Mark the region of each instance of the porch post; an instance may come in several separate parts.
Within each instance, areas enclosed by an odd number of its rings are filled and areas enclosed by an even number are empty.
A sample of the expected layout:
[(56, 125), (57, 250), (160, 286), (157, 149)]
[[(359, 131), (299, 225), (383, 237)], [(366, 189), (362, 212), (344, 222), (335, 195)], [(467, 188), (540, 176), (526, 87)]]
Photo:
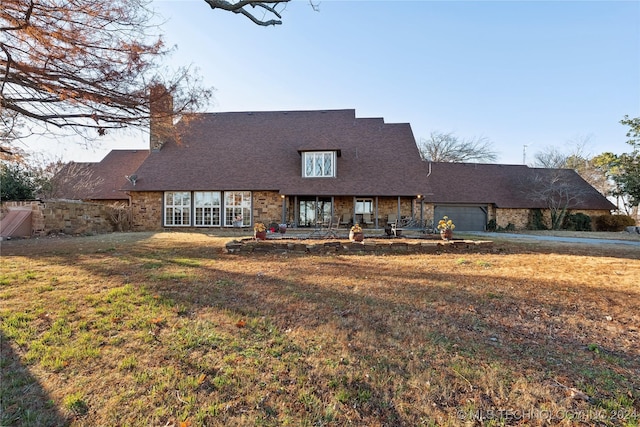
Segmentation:
[(378, 196), (376, 196), (375, 199), (375, 228), (377, 229), (379, 226), (378, 218), (379, 214), (378, 205)]
[(298, 197), (296, 196), (294, 196), (294, 224), (296, 228), (299, 227), (299, 212)]
[(399, 221), (401, 218), (401, 196), (398, 196), (397, 201), (397, 217)]
[(283, 194), (281, 195), (282, 203), (282, 218), (281, 223), (284, 224), (286, 223), (286, 203), (287, 199), (285, 195)]
[(331, 196), (331, 219), (329, 220), (333, 221), (333, 218), (335, 213), (335, 209), (334, 196)]
[(356, 222), (356, 196), (353, 197), (352, 210), (352, 222), (355, 226)]

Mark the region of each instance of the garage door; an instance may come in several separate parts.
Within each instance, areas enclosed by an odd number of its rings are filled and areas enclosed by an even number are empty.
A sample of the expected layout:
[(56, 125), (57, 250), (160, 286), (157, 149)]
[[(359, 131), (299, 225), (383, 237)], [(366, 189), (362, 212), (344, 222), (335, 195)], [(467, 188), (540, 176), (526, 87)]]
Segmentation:
[(454, 223), (456, 227), (456, 231), (484, 231), (487, 223), (487, 208), (484, 206), (468, 206), (438, 205), (434, 207), (436, 224), (445, 215), (449, 217)]

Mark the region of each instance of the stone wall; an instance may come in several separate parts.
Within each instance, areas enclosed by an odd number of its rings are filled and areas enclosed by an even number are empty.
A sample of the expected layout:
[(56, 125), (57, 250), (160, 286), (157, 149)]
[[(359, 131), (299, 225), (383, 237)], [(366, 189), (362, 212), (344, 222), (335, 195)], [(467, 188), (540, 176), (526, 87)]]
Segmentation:
[(352, 253), (379, 255), (390, 254), (414, 254), (418, 253), (433, 254), (445, 252), (455, 252), (468, 253), (493, 251), (493, 241), (454, 240), (450, 241), (427, 240), (401, 241), (384, 241), (366, 240), (362, 243), (338, 241), (329, 241), (321, 243), (309, 243), (302, 240), (275, 240), (257, 241), (253, 239), (239, 240), (228, 242), (225, 248), (228, 254), (240, 254), (279, 253), (288, 252), (314, 254)]
[(253, 198), (252, 204), (253, 210), (252, 215), (255, 222), (261, 222), (268, 224), (274, 222), (278, 224), (282, 222), (282, 197), (276, 192), (256, 191), (251, 193)]
[[(505, 209), (497, 208), (495, 211), (495, 218), (497, 227), (506, 228), (510, 223), (517, 229), (526, 229), (529, 221), (530, 209)], [(543, 211), (544, 220), (548, 223), (550, 219), (548, 211)]]
[(114, 231), (113, 219), (115, 210), (112, 206), (96, 203), (89, 203), (78, 201), (56, 200), (7, 202), (2, 205), (5, 210), (14, 207), (30, 207), (32, 211), (32, 236), (43, 236), (54, 233), (61, 233), (74, 235), (81, 234), (100, 234)]
[(154, 231), (163, 229), (162, 215), (163, 197), (163, 192), (131, 192), (130, 197), (131, 201), (132, 221), (132, 229), (135, 231)]

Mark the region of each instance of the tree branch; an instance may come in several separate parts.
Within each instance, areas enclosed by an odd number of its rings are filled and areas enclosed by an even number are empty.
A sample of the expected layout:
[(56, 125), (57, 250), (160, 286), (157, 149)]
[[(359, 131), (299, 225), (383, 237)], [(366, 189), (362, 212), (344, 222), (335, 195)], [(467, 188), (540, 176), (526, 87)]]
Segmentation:
[(246, 6), (257, 7), (261, 7), (281, 19), (280, 13), (272, 5), (276, 5), (287, 3), (291, 0), (263, 0), (259, 1), (253, 0), (242, 0), (235, 3), (224, 0), (203, 0), (213, 9), (220, 9), (244, 15), (257, 25), (266, 26), (282, 25), (282, 20), (280, 19), (263, 20), (256, 17), (250, 12), (245, 9)]

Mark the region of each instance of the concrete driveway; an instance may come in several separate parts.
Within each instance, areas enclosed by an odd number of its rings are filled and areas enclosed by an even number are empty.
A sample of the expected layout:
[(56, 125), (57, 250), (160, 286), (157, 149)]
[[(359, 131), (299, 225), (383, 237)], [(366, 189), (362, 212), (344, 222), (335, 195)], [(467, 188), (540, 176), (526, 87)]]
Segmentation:
[(480, 232), (470, 231), (463, 234), (467, 234), (485, 237), (489, 239), (498, 237), (516, 240), (543, 241), (549, 241), (596, 245), (627, 245), (640, 248), (640, 241), (628, 240), (601, 239), (591, 238), (552, 236), (538, 235), (496, 232)]

